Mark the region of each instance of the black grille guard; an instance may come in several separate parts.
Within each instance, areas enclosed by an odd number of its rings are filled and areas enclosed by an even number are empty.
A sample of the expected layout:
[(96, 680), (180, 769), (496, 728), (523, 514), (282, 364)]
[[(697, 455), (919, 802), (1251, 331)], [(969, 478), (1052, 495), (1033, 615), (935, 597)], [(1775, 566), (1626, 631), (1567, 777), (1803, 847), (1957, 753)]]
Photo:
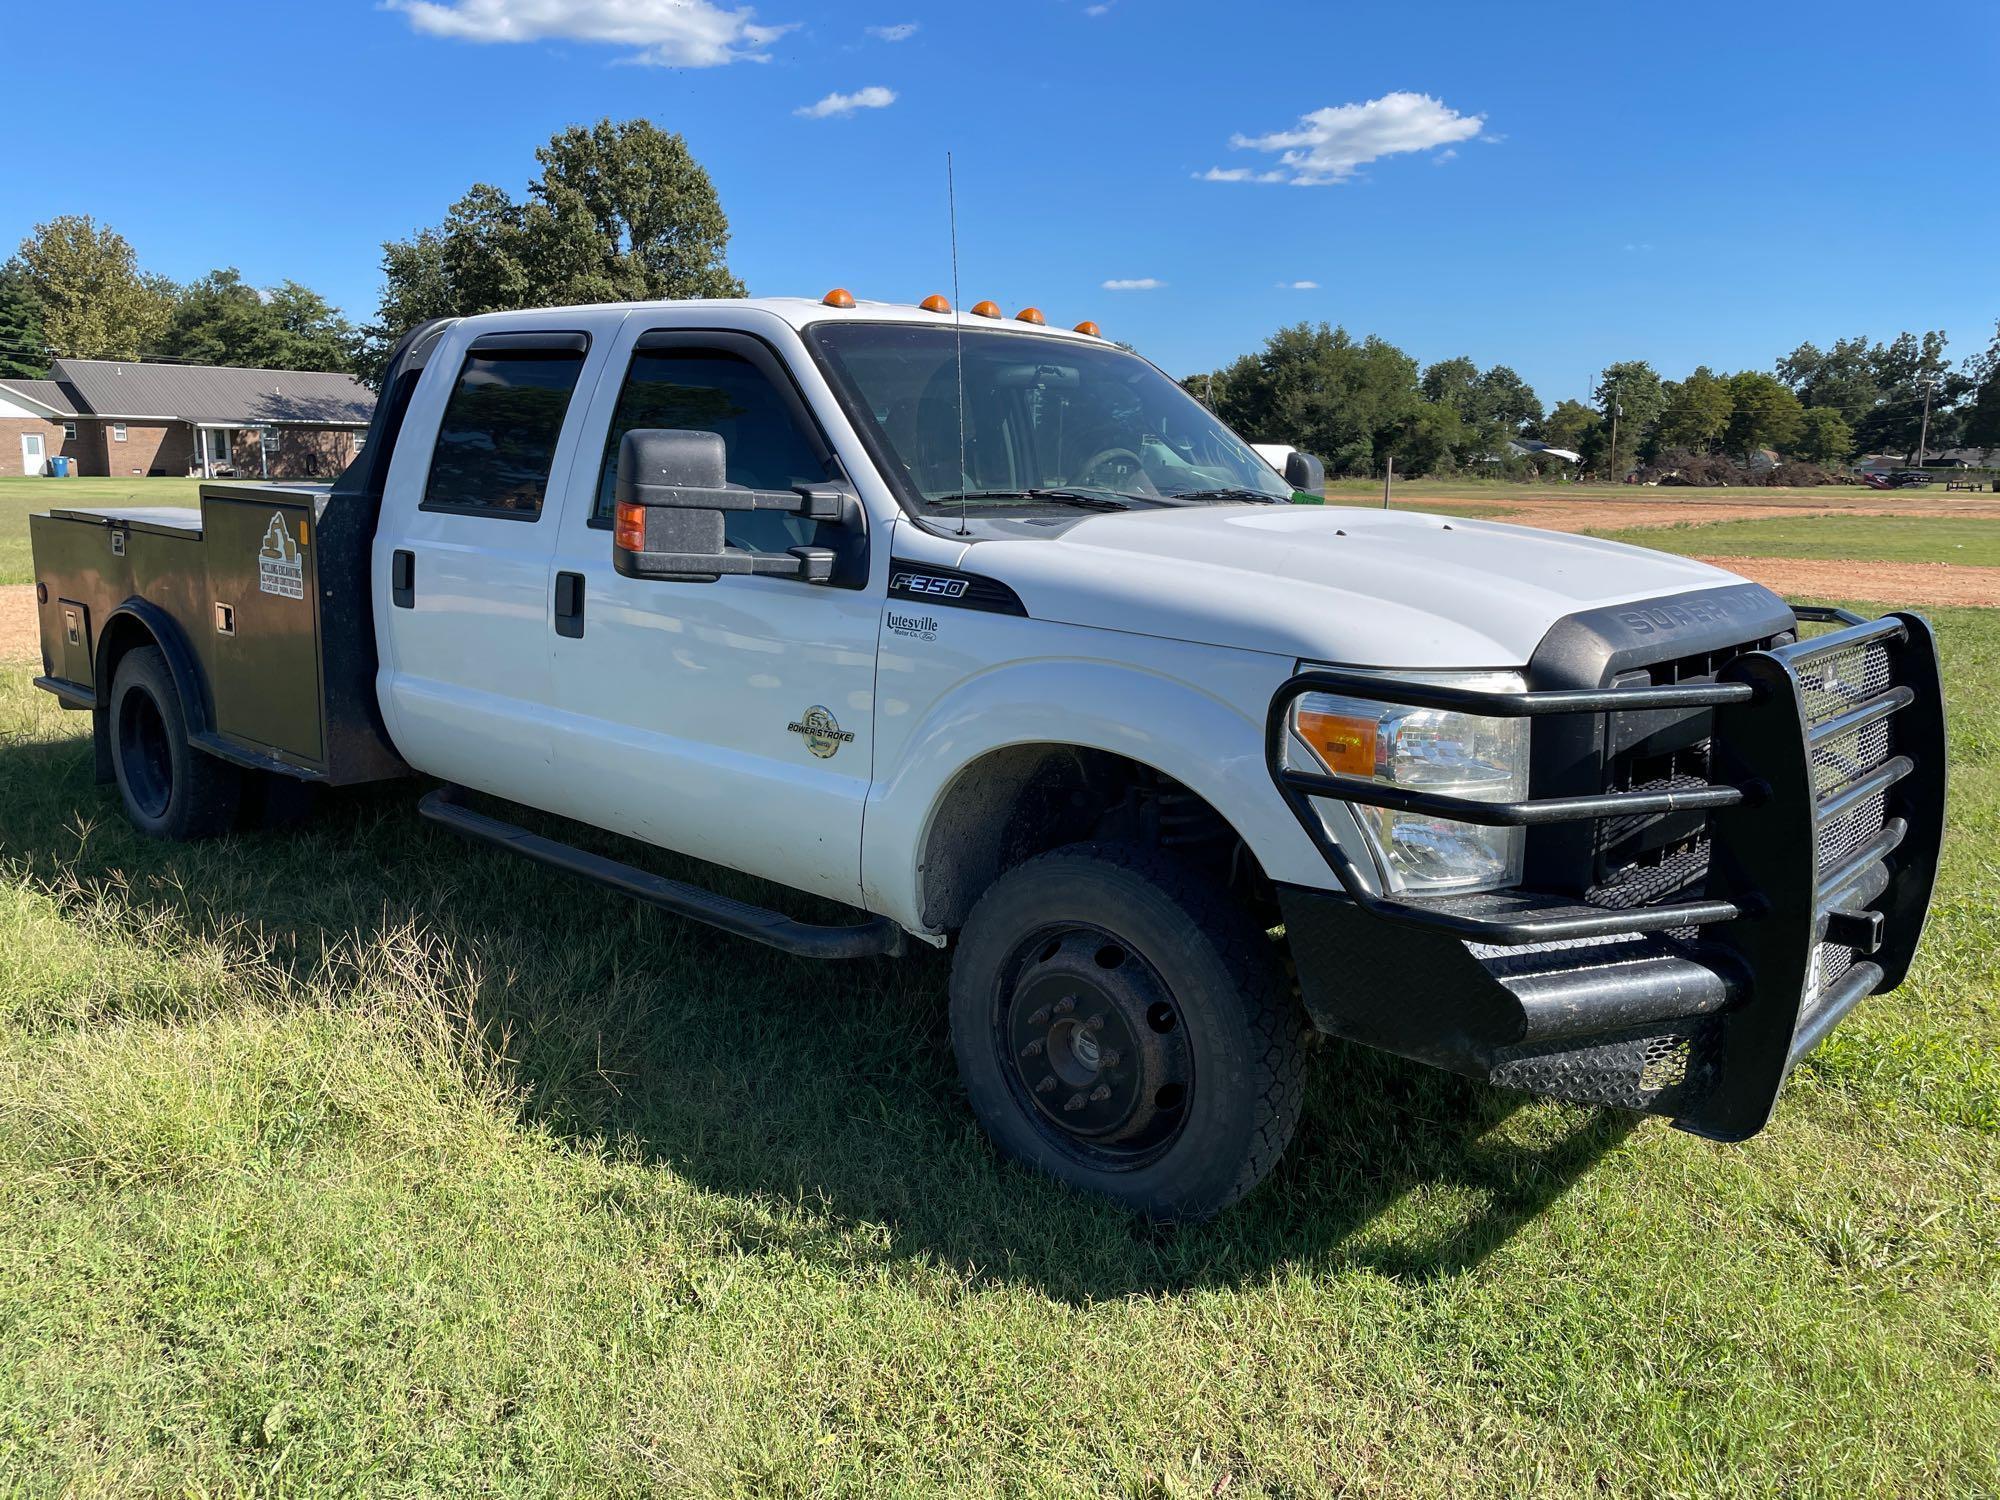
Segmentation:
[[(1794, 606), (1798, 620), (1840, 627), (1807, 639), (1737, 656), (1709, 684), (1492, 692), (1351, 671), (1309, 670), (1287, 681), (1273, 697), (1267, 721), (1266, 758), (1275, 786), (1355, 907), (1375, 918), (1500, 951), (1621, 935), (1700, 934), (1679, 950), (1721, 978), (1721, 987), (1674, 983), (1715, 1015), (1710, 1075), (1663, 1110), (1697, 1133), (1738, 1140), (1763, 1127), (1786, 1075), (1864, 998), (1902, 983), (1928, 914), (1942, 837), (1946, 759), (1943, 697), (1934, 634), (1923, 617), (1899, 611), (1871, 621), (1843, 610)], [(1497, 717), (1535, 717), (1654, 710), (1712, 710), (1711, 781), (1705, 785), (1499, 803), (1369, 783), (1288, 766), (1291, 707), (1314, 691)], [(1397, 898), (1378, 894), (1328, 831), (1313, 798), (1406, 810), (1480, 825), (1520, 827), (1701, 810), (1708, 815), (1709, 865), (1702, 897), (1616, 910), (1521, 891)], [(1815, 751), (1894, 719), (1894, 755), (1824, 792), (1816, 782)], [(1877, 649), (1888, 656), (1889, 685), (1858, 700), (1840, 695), (1835, 657)], [(1465, 1071), (1501, 1077), (1492, 1046), (1428, 1058)], [(1850, 850), (1839, 833), (1882, 798), (1882, 826)], [(1852, 949), (1853, 962), (1826, 983), (1816, 983), (1823, 943)], [(1516, 993), (1527, 1019), (1488, 1042), (1535, 1040), (1533, 1005)], [(1605, 1006), (1606, 1030), (1635, 1014), (1628, 994)], [(1579, 980), (1591, 973), (1588, 947), (1578, 950)], [(1577, 989), (1584, 1014), (1594, 1009), (1586, 982)], [(1390, 1041), (1390, 1049), (1425, 1056), (1423, 1047)], [(1368, 1027), (1329, 1027), (1366, 1040)]]

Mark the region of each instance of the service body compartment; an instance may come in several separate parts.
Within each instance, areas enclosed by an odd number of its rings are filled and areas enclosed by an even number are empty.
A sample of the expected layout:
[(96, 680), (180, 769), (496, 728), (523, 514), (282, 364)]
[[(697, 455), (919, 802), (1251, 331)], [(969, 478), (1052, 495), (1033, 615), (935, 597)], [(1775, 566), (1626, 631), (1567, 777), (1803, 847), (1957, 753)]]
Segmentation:
[(203, 490), (201, 511), (212, 609), (208, 627), (215, 728), (225, 736), (274, 751), (287, 759), (325, 769), (314, 498), (310, 493), (260, 489), (237, 495), (217, 488)]

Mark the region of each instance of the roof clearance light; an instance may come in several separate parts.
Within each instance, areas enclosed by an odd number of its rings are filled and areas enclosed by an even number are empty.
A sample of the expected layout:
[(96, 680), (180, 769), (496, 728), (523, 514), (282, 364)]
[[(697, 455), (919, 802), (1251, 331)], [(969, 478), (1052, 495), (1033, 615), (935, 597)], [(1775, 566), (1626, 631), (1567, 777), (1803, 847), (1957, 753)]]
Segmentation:
[(989, 318), (999, 318), (1003, 315), (998, 305), (989, 300), (982, 300), (974, 305), (970, 310), (974, 315)]
[(1101, 330), (1094, 321), (1086, 320), (1076, 324), (1073, 331), (1092, 337), (1101, 337)]
[(836, 288), (829, 291), (822, 299), (823, 305), (839, 309), (852, 309), (855, 305), (855, 300), (851, 293), (843, 288)]
[(948, 313), (952, 310), (950, 302), (942, 294), (934, 293), (925, 298), (919, 305), (921, 309), (929, 312), (941, 314)]
[(1016, 320), (1040, 326), (1045, 326), (1046, 320), (1040, 310), (1033, 307), (1026, 307), (1016, 314)]

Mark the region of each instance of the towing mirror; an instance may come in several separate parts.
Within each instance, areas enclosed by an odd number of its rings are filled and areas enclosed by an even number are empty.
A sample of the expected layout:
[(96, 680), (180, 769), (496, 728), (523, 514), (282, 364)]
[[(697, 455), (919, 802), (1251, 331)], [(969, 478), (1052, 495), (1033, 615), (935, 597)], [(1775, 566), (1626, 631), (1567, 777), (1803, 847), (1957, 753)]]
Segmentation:
[(757, 491), (728, 484), (724, 440), (716, 433), (673, 429), (633, 429), (621, 439), (615, 479), (614, 566), (624, 576), (678, 582), (713, 582), (725, 574), (763, 574), (824, 583), (832, 577), (836, 554), (829, 548), (799, 546), (782, 555), (751, 552), (726, 543), (725, 516), (730, 511), (774, 511), (840, 525), (853, 525), (858, 516), (858, 499), (847, 486), (833, 483), (803, 484), (786, 491)]
[(1317, 500), (1324, 498), (1324, 466), (1321, 460), (1311, 455), (1293, 450), (1286, 459), (1284, 477), (1295, 492), (1309, 493)]

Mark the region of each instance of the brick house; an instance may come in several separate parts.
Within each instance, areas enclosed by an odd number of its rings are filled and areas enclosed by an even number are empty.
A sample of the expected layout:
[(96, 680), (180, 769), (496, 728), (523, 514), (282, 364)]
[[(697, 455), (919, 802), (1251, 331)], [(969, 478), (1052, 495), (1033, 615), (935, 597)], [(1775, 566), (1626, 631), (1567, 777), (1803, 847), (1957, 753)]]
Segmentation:
[(47, 474), (50, 458), (68, 457), (72, 473), (99, 476), (154, 475), (224, 477), (314, 478), (337, 475), (360, 449), (372, 414), (374, 395), (352, 377), (343, 374), (92, 360), (56, 359), (47, 380), (0, 379), (0, 474)]

